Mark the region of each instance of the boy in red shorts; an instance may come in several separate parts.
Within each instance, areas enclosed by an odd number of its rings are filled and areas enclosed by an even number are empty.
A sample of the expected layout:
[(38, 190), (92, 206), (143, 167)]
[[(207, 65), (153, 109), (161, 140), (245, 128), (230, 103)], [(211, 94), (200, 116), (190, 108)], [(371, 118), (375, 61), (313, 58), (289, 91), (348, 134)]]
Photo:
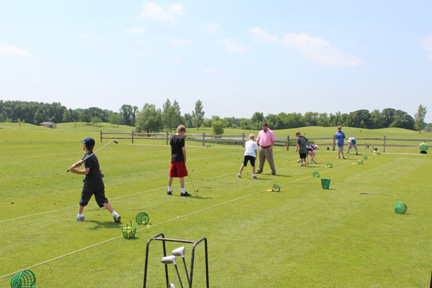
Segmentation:
[(186, 133), (186, 127), (180, 124), (177, 128), (175, 135), (171, 137), (170, 143), (171, 147), (171, 163), (169, 175), (167, 195), (172, 195), (172, 183), (174, 177), (178, 177), (180, 181), (181, 189), (181, 196), (187, 197), (192, 195), (185, 191), (184, 177), (188, 175), (185, 163), (186, 163), (186, 155), (184, 134)]

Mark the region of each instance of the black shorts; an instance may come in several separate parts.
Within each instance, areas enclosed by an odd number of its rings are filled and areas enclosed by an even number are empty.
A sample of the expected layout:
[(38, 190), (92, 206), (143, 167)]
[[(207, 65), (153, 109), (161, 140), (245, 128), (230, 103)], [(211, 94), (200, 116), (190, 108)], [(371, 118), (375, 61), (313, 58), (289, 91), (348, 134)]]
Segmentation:
[(301, 159), (305, 159), (307, 154), (308, 153), (299, 153), (299, 155)]
[(99, 207), (103, 207), (104, 205), (102, 204), (107, 203), (108, 203), (108, 199), (105, 196), (104, 186), (92, 187), (87, 186), (84, 182), (84, 184), (82, 189), (81, 198), (78, 205), (82, 206), (86, 206), (93, 195), (95, 195), (95, 199)]
[(245, 166), (246, 167), (249, 160), (250, 162), (252, 167), (255, 167), (255, 160), (256, 158), (252, 156), (246, 155), (244, 157), (243, 166)]

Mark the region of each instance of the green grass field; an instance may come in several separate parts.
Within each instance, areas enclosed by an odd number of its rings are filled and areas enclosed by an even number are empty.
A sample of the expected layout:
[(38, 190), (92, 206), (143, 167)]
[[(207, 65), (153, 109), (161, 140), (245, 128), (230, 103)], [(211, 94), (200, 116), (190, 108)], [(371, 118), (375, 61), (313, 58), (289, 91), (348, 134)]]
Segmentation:
[[(128, 140), (108, 146), (97, 154), (105, 177), (106, 194), (112, 205), (122, 216), (122, 224), (114, 224), (108, 211), (98, 208), (93, 198), (84, 211), (86, 221), (78, 224), (75, 219), (82, 185), (81, 176), (65, 172), (67, 168), (83, 156), (81, 139), (90, 136), (95, 138), (99, 149), (99, 132), (131, 131), (130, 127), (113, 128), (108, 125), (97, 127), (81, 124), (60, 124), (56, 130), (22, 124), (0, 123), (0, 200), (0, 287), (8, 287), (11, 278), (24, 268), (31, 267), (37, 278), (37, 287), (142, 287), (147, 239), (161, 233), (170, 238), (197, 240), (204, 236), (209, 240), (210, 287), (429, 287), (432, 266), (432, 217), (430, 185), (432, 166), (430, 155), (420, 155), (415, 148), (395, 148), (389, 153), (377, 155), (360, 147), (359, 152), (369, 156), (362, 166), (356, 162), (364, 156), (349, 155), (348, 160), (336, 160), (335, 152), (320, 150), (317, 154), (319, 163), (299, 168), (294, 149), (277, 148), (274, 153), (277, 175), (271, 176), (267, 163), (258, 180), (252, 180), (250, 167), (245, 168), (242, 179), (236, 177), (244, 152), (240, 146), (214, 145), (208, 148), (200, 147), (199, 143), (187, 142), (188, 168), (194, 184), (199, 191), (196, 197), (188, 178), (185, 186), (194, 197), (181, 198), (178, 180), (174, 182), (174, 195), (166, 196), (170, 149), (161, 141), (141, 141), (133, 146)], [(148, 287), (165, 287), (161, 244), (153, 243), (149, 259)], [(135, 241), (123, 239), (120, 228), (135, 217), (140, 210), (150, 214), (150, 227), (139, 226)], [(361, 137), (389, 137), (422, 139), (425, 135), (399, 129), (363, 130)], [(203, 247), (198, 246), (195, 262), (194, 287), (205, 287)], [(300, 130), (310, 137), (332, 137), (335, 128), (306, 127)], [(331, 179), (330, 190), (322, 190), (320, 180), (312, 177), (312, 171), (319, 171), (322, 178)], [(394, 207), (399, 200), (408, 204), (408, 213), (401, 215), (394, 213)], [(276, 131), (277, 138), (293, 135), (297, 129)], [(180, 287), (173, 267), (169, 267), (171, 281)], [(276, 183), (282, 187), (281, 192), (266, 192)], [(186, 246), (186, 260), (190, 265), (191, 247)], [(239, 134), (243, 131), (226, 129), (225, 134)], [(180, 273), (186, 283), (182, 264), (179, 259)], [(354, 133), (360, 129), (346, 128), (345, 133)], [(167, 251), (182, 245), (170, 243)], [(335, 168), (325, 167), (330, 160)], [(387, 195), (368, 195), (359, 193), (382, 194)]]

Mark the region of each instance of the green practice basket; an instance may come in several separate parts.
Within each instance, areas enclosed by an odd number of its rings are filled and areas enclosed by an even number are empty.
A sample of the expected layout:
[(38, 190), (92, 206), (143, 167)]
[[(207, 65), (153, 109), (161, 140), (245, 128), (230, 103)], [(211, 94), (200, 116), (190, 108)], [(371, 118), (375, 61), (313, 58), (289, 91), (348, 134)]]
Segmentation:
[(121, 227), (122, 232), (124, 239), (134, 239), (135, 237), (136, 232), (137, 228), (136, 226), (132, 226), (132, 222), (129, 220), (126, 226)]
[(136, 216), (136, 221), (138, 225), (146, 225), (149, 221), (150, 220), (149, 215), (145, 212), (139, 212)]
[(407, 206), (406, 204), (402, 202), (398, 202), (395, 207), (394, 209), (395, 213), (400, 214), (404, 214), (407, 210)]
[(281, 185), (275, 184), (274, 184), (271, 190), (271, 192), (280, 192), (281, 187), (279, 186)]
[(10, 284), (11, 288), (26, 288), (35, 287), (36, 285), (36, 278), (33, 272), (27, 269), (12, 277)]
[(364, 163), (363, 160), (359, 159), (358, 162), (358, 164), (362, 165)]
[(330, 185), (331, 179), (321, 179), (322, 189), (329, 189)]
[(330, 162), (328, 162), (326, 166), (329, 168), (333, 168), (333, 164)]
[(367, 155), (363, 155), (363, 157), (365, 160), (369, 158), (368, 157)]
[(319, 172), (318, 171), (314, 171), (312, 174), (313, 177), (315, 178), (319, 178), (320, 176)]

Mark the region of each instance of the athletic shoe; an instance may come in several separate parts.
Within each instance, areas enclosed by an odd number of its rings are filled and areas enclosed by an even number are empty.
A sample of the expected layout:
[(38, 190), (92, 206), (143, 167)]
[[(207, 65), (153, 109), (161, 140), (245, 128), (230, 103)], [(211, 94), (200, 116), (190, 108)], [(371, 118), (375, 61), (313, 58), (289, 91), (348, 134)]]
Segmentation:
[(172, 192), (171, 191), (167, 191), (167, 195), (172, 195)]
[(121, 216), (119, 214), (116, 214), (114, 217), (113, 215), (114, 223), (120, 223), (121, 221)]
[(263, 172), (261, 171), (257, 171), (256, 174), (261, 174)]
[(340, 157), (337, 157), (337, 159), (340, 159)]
[(186, 197), (193, 196), (187, 192), (184, 193), (180, 193), (182, 194), (179, 196)]
[(257, 179), (257, 176), (255, 175), (253, 175), (253, 179)]
[(83, 215), (81, 216), (77, 216), (76, 219), (77, 222), (83, 222), (85, 218), (85, 216)]
[(348, 159), (344, 157), (343, 157), (344, 160)]
[(241, 174), (238, 174), (237, 177), (240, 178), (241, 178)]
[(276, 172), (272, 172), (272, 175), (276, 175)]
[(316, 163), (313, 161), (308, 162), (311, 164), (312, 164)]

